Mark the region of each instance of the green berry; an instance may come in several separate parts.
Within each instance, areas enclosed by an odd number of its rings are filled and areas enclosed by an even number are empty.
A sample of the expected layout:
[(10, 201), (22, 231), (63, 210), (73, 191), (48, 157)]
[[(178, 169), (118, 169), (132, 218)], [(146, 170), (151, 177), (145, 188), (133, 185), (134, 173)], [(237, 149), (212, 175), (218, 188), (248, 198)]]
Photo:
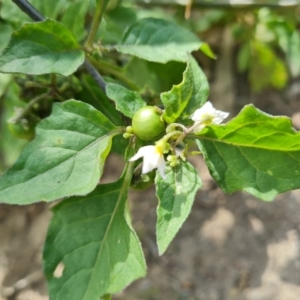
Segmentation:
[(139, 138), (145, 141), (151, 141), (153, 140), (161, 134), (165, 129), (165, 125), (161, 118), (161, 116), (157, 111), (154, 106), (145, 106), (138, 110), (134, 115), (132, 121), (132, 125), (133, 133)]

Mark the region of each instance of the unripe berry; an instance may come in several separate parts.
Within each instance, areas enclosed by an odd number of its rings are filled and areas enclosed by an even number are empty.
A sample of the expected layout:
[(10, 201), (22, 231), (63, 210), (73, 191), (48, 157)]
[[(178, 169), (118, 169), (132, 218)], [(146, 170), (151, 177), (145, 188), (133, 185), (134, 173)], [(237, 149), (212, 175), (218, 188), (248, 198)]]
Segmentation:
[(161, 118), (161, 116), (157, 111), (154, 106), (145, 106), (138, 110), (134, 115), (132, 121), (132, 125), (133, 133), (139, 138), (145, 141), (151, 141), (153, 140), (161, 134), (165, 129), (165, 125)]

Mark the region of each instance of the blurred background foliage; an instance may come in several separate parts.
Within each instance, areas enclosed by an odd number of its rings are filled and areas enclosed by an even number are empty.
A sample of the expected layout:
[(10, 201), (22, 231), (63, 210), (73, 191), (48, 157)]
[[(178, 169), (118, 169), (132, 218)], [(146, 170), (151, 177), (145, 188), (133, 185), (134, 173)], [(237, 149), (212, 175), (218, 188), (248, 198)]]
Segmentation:
[[(293, 80), (300, 76), (300, 1), (288, 0), (275, 1), (203, 0), (111, 0), (97, 37), (98, 42), (95, 46), (92, 54), (92, 62), (107, 81), (116, 81), (133, 90), (139, 91), (145, 100), (152, 104), (157, 104), (159, 100), (159, 93), (166, 91), (181, 81), (185, 65), (178, 62), (162, 64), (148, 62), (117, 53), (113, 47), (122, 39), (124, 31), (137, 20), (148, 16), (167, 19), (189, 29), (198, 35), (200, 39), (210, 44), (217, 56), (221, 41), (215, 38), (215, 42), (210, 43), (225, 27), (230, 28), (235, 46), (232, 54), (235, 72), (246, 77), (252, 92), (256, 93), (269, 89), (283, 90)], [(113, 113), (112, 105), (106, 96), (85, 73), (83, 69), (79, 69), (76, 73), (67, 78), (60, 76), (33, 76), (0, 74), (0, 174), (14, 162), (21, 150), (32, 137), (34, 128), (39, 120), (48, 116), (51, 112), (52, 103), (72, 98), (88, 102), (106, 114)], [(58, 0), (55, 5), (47, 0), (29, 0), (43, 15), (62, 22), (83, 42), (87, 36), (95, 7), (95, 0)], [(25, 23), (32, 21), (10, 0), (2, 0), (0, 10), (0, 52), (5, 48), (12, 33)], [(211, 59), (200, 53), (194, 53), (201, 65)], [(125, 121), (114, 114), (115, 123), (119, 125)], [(76, 22), (73, 21), (76, 13)]]

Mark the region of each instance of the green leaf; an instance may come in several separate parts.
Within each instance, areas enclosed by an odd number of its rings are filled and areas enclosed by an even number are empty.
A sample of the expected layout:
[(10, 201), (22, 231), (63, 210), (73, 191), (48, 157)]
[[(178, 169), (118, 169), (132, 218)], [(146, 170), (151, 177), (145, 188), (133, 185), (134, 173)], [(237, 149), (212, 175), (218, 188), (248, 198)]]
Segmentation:
[(0, 57), (0, 72), (7, 73), (22, 73), (36, 75), (52, 73), (56, 73), (67, 76), (75, 72), (79, 66), (83, 63), (85, 56), (84, 51), (80, 49), (75, 36), (63, 25), (53, 20), (48, 19), (42, 22), (31, 24), (26, 24), (19, 30), (13, 33), (12, 38)]
[[(61, 16), (68, 8), (74, 1), (75, 0), (57, 0), (55, 1), (55, 5), (53, 5), (53, 2), (45, 0), (30, 0), (29, 2), (40, 12), (45, 16), (48, 18), (55, 19), (60, 18)], [(77, 0), (83, 2), (86, 0)]]
[(1, 19), (5, 20), (7, 23), (11, 23), (16, 25), (16, 27), (19, 27), (22, 23), (31, 21), (30, 17), (26, 15), (23, 11), (21, 11), (19, 7), (12, 2), (14, 1), (8, 0), (1, 0), (0, 6), (1, 4), (0, 15)]
[(126, 116), (130, 118), (132, 118), (136, 111), (145, 106), (146, 106), (146, 102), (140, 97), (139, 93), (132, 91), (131, 91), (120, 85), (113, 83), (108, 83), (106, 87), (106, 93), (109, 98), (113, 100), (116, 104), (116, 109)]
[(139, 20), (128, 28), (121, 42), (117, 47), (117, 51), (139, 57), (151, 61), (165, 63), (173, 60), (186, 62), (188, 57), (186, 53), (191, 53), (192, 51), (199, 50), (202, 44), (198, 37), (186, 29), (179, 26), (171, 22), (162, 19), (148, 18)]
[(101, 90), (94, 80), (94, 79), (87, 75), (81, 76), (82, 91), (78, 94), (78, 98), (85, 102), (90, 104), (94, 106), (95, 108), (99, 110), (113, 123), (120, 126), (124, 125), (122, 119), (120, 115), (116, 110), (113, 104), (108, 98), (106, 94)]
[(167, 92), (161, 94), (161, 99), (165, 107), (165, 110), (163, 116), (167, 123), (171, 123), (179, 118), (183, 121), (189, 119), (190, 115), (197, 109), (201, 107), (206, 101), (209, 93), (209, 86), (205, 75), (194, 58), (189, 56), (188, 64), (186, 69), (183, 75), (183, 80), (179, 85), (174, 85), (171, 91)]
[(110, 149), (112, 137), (119, 132), (114, 125), (101, 113), (88, 104), (73, 100), (69, 100), (61, 104), (54, 104), (52, 115), (39, 123), (36, 129), (37, 135), (35, 139), (24, 149), (16, 163), (5, 173), (0, 178), (0, 202), (11, 204), (27, 204), (39, 201), (51, 201), (60, 198), (72, 195), (85, 195), (94, 189), (98, 182), (103, 170), (103, 166)]
[(114, 9), (106, 11), (105, 14), (105, 19), (107, 24), (106, 29), (106, 33), (104, 36), (103, 41), (102, 39), (103, 44), (113, 44), (117, 43), (122, 39), (123, 33), (125, 28), (127, 28), (138, 19), (136, 15), (137, 11), (134, 7), (129, 7), (123, 6), (119, 4)]
[(200, 49), (204, 54), (213, 59), (217, 59), (217, 57), (210, 47), (207, 43), (203, 43), (200, 48)]
[(296, 30), (295, 29), (289, 38), (288, 50), (286, 50), (286, 59), (288, 63), (289, 68), (293, 77), (295, 77), (299, 76), (300, 72), (300, 35), (298, 31)]
[(300, 134), (294, 130), (290, 119), (286, 117), (274, 117), (266, 114), (257, 109), (252, 104), (244, 107), (240, 114), (225, 125), (212, 125), (205, 128), (202, 132), (197, 143), (203, 154), (211, 174), (225, 192), (230, 193), (239, 190), (243, 190), (255, 196), (264, 200), (271, 200), (279, 193), (295, 189), (300, 188)]
[(165, 64), (153, 62), (146, 61), (134, 56), (126, 66), (124, 70), (125, 74), (142, 90), (146, 90), (148, 92), (153, 91), (157, 93), (160, 93), (171, 89), (174, 83), (179, 83), (182, 79), (182, 74), (186, 68), (186, 64), (181, 62), (171, 61)]
[[(6, 90), (8, 85), (9, 85), (11, 81), (12, 83), (12, 75), (8, 74), (0, 74), (0, 97), (4, 94)], [(1, 100), (0, 98), (0, 102), (1, 102)]]
[(0, 125), (1, 129), (0, 140), (0, 174), (2, 173), (15, 162), (27, 142), (18, 138), (14, 137), (9, 130), (7, 121), (15, 114), (15, 108), (23, 108), (27, 105), (22, 101), (20, 99), (20, 95), (21, 89), (16, 83), (12, 81), (12, 76), (7, 74), (0, 74), (0, 95), (3, 96), (0, 99), (1, 108), (0, 111)]
[[(86, 15), (89, 5), (89, 1), (77, 0), (76, 2), (70, 3), (65, 11), (61, 21), (69, 30), (73, 32), (77, 38), (78, 40), (82, 40), (85, 36), (86, 35), (85, 22)], [(76, 22), (74, 22), (74, 16), (76, 16)]]
[(250, 66), (250, 81), (252, 88), (256, 91), (260, 91), (267, 87), (272, 86), (278, 89), (281, 89), (285, 87), (287, 83), (288, 77), (287, 71), (284, 62), (276, 54), (272, 48), (266, 44), (258, 41), (255, 41), (251, 43), (252, 47), (253, 57)]
[(157, 223), (156, 228), (157, 242), (160, 256), (164, 253), (171, 242), (181, 227), (183, 223), (187, 218), (190, 212), (197, 191), (201, 186), (202, 184), (197, 171), (192, 165), (187, 162), (182, 162), (180, 165), (173, 168), (169, 167), (166, 168), (166, 180), (157, 175), (155, 179), (156, 187), (156, 194), (159, 200), (159, 204), (157, 210)]
[[(119, 112), (115, 108), (111, 101), (109, 100), (107, 96), (99, 87), (94, 80), (94, 79), (87, 75), (82, 75), (80, 79), (82, 86), (82, 91), (77, 94), (77, 98), (83, 101), (92, 105), (97, 109), (101, 111), (112, 123), (118, 126), (123, 126), (124, 123)], [(124, 139), (122, 135), (118, 135), (113, 138), (113, 144), (112, 142), (111, 152), (117, 153), (120, 155), (124, 155), (124, 152), (127, 147), (129, 139)]]
[(288, 66), (293, 77), (299, 76), (300, 72), (300, 36), (298, 31), (294, 29), (294, 26), (291, 27), (286, 21), (282, 22), (275, 23), (276, 25), (274, 29), (277, 34), (278, 42), (280, 46), (285, 53)]
[[(130, 223), (130, 219), (126, 200), (128, 187), (122, 179), (117, 182), (98, 186), (94, 192), (84, 197), (72, 197), (53, 208), (54, 215), (49, 228), (44, 251), (44, 269), (48, 280), (50, 297), (53, 300), (63, 300), (67, 299), (78, 300), (97, 300), (104, 294), (113, 294), (120, 291), (137, 278), (145, 276), (146, 268), (140, 243)], [(63, 274), (60, 278), (55, 277), (55, 270), (59, 264), (64, 266)]]
[(10, 37), (13, 32), (13, 30), (11, 26), (7, 24), (0, 23), (0, 52), (2, 52), (7, 45)]

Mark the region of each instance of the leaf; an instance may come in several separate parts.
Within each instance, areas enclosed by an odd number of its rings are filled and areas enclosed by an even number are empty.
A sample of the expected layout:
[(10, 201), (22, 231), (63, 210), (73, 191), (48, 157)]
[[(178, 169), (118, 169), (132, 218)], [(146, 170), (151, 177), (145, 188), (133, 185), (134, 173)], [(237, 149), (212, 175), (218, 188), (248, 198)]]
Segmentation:
[(300, 35), (298, 31), (296, 30), (295, 29), (289, 38), (288, 50), (286, 52), (287, 56), (286, 57), (291, 73), (293, 77), (296, 77), (300, 75), (300, 57), (299, 59), (300, 53)]
[(15, 107), (23, 108), (27, 105), (22, 101), (20, 99), (20, 95), (21, 89), (16, 83), (12, 81), (12, 76), (7, 74), (0, 74), (0, 95), (4, 94), (2, 98), (0, 98), (1, 105), (0, 114), (0, 125), (1, 129), (0, 140), (0, 153), (1, 157), (0, 164), (0, 175), (10, 166), (14, 163), (27, 142), (13, 136), (9, 130), (7, 121), (15, 114)]
[(191, 53), (192, 51), (199, 50), (202, 44), (198, 37), (186, 29), (179, 26), (167, 20), (151, 18), (145, 18), (140, 20), (139, 20), (129, 27), (124, 36), (120, 44), (116, 46), (117, 50), (120, 52), (128, 54), (142, 58), (146, 60), (163, 63), (174, 60), (177, 61), (187, 61), (187, 53)]
[(84, 51), (80, 49), (75, 36), (63, 25), (53, 20), (49, 19), (41, 22), (30, 24), (26, 24), (19, 30), (13, 33), (12, 38), (0, 57), (0, 72), (7, 73), (22, 73), (36, 75), (52, 73), (56, 73), (67, 76), (75, 72), (79, 66), (83, 63), (85, 56)]
[(10, 25), (6, 24), (0, 23), (0, 52), (4, 51), (3, 50), (7, 45), (10, 37), (13, 31), (12, 27)]
[(201, 51), (207, 56), (213, 59), (217, 59), (217, 57), (210, 47), (207, 43), (203, 43), (200, 48)]
[(17, 204), (28, 204), (39, 201), (50, 201), (64, 197), (74, 195), (85, 195), (94, 189), (98, 182), (103, 170), (103, 166), (107, 155), (110, 149), (112, 137), (118, 133), (115, 126), (101, 113), (88, 104), (73, 100), (70, 100), (63, 103), (54, 105), (52, 115), (39, 123), (36, 128), (37, 134), (36, 138), (24, 149), (17, 161), (9, 170), (0, 177), (0, 203)]
[(113, 123), (120, 126), (124, 125), (122, 119), (120, 115), (116, 110), (112, 102), (108, 98), (106, 94), (101, 90), (94, 80), (94, 79), (87, 75), (82, 75), (80, 81), (82, 85), (82, 91), (78, 95), (79, 99), (85, 102), (90, 104), (100, 111)]
[(157, 210), (157, 223), (156, 228), (157, 242), (160, 256), (164, 253), (182, 225), (189, 215), (197, 191), (201, 186), (202, 184), (197, 171), (192, 165), (187, 162), (182, 162), (180, 165), (173, 168), (169, 167), (166, 168), (166, 179), (162, 179), (160, 176), (156, 176), (155, 182), (156, 184), (156, 194), (159, 200), (159, 204)]
[(291, 27), (287, 22), (275, 22), (276, 25), (274, 29), (277, 34), (278, 43), (279, 45), (285, 53), (287, 64), (292, 75), (294, 77), (298, 76), (300, 73), (300, 36), (298, 31), (294, 29), (294, 26)]
[[(119, 126), (123, 126), (124, 123), (119, 112), (115, 108), (112, 102), (108, 99), (107, 95), (103, 92), (91, 77), (86, 75), (82, 75), (80, 79), (82, 90), (77, 96), (81, 100), (92, 105), (97, 109), (101, 111), (112, 123)], [(129, 139), (124, 139), (122, 135), (118, 135), (113, 138), (113, 144), (112, 142), (111, 152), (117, 153), (120, 155), (124, 155), (124, 152), (127, 147)]]
[[(71, 5), (72, 4), (74, 0), (57, 0), (55, 1), (55, 5), (53, 5), (53, 2), (45, 0), (30, 0), (30, 2), (38, 11), (42, 13), (42, 15), (46, 16), (47, 18), (56, 19), (64, 12), (68, 9), (69, 5)], [(80, 1), (86, 1), (84, 0), (77, 0)]]
[(250, 80), (252, 87), (255, 91), (260, 91), (265, 88), (270, 86), (270, 85), (278, 89), (281, 89), (285, 87), (287, 83), (288, 77), (287, 71), (284, 62), (279, 58), (271, 47), (263, 43), (256, 41), (252, 42), (252, 50), (254, 53), (250, 66)]
[(102, 39), (103, 44), (108, 44), (117, 43), (121, 40), (123, 35), (124, 29), (128, 28), (131, 24), (137, 20), (137, 10), (133, 7), (129, 7), (123, 6), (119, 4), (114, 9), (110, 10), (110, 9), (105, 12), (105, 19), (107, 23), (106, 29), (106, 33), (104, 36), (103, 41)]
[(8, 0), (1, 0), (1, 4), (0, 15), (1, 19), (5, 20), (7, 23), (11, 23), (16, 24), (16, 27), (19, 27), (22, 23), (31, 21), (30, 17), (25, 14), (25, 13), (21, 11), (19, 7), (12, 2), (14, 1)]
[(279, 193), (295, 189), (300, 188), (300, 134), (294, 130), (290, 119), (286, 117), (273, 117), (262, 112), (252, 105), (249, 105), (244, 107), (240, 114), (225, 125), (212, 125), (205, 128), (202, 132), (197, 143), (203, 154), (211, 174), (225, 192), (230, 193), (235, 191), (242, 190), (264, 200), (271, 200)]
[(106, 93), (109, 98), (113, 100), (116, 104), (116, 109), (126, 116), (130, 118), (132, 118), (136, 111), (145, 106), (146, 106), (146, 102), (140, 97), (139, 93), (132, 91), (131, 91), (120, 85), (113, 83), (108, 83), (106, 87)]
[[(84, 38), (86, 34), (85, 23), (86, 14), (89, 6), (89, 1), (77, 0), (77, 1), (70, 3), (67, 7), (62, 18), (61, 22), (76, 36), (79, 41), (83, 39)], [(74, 16), (76, 16), (76, 22), (74, 22)]]
[[(90, 195), (83, 197), (73, 197), (54, 207), (54, 216), (49, 226), (44, 253), (44, 267), (49, 286), (50, 299), (55, 300), (97, 300), (106, 293), (114, 294), (120, 291), (129, 284), (136, 279), (145, 276), (146, 268), (140, 242), (130, 224), (128, 208), (126, 202), (128, 187), (122, 179), (117, 182), (99, 186)], [(64, 265), (63, 275), (57, 279), (54, 274), (58, 265)]]
[(147, 94), (148, 92), (153, 91), (156, 93), (160, 93), (171, 89), (174, 83), (179, 83), (182, 79), (182, 74), (186, 68), (186, 64), (181, 62), (171, 61), (165, 64), (153, 62), (146, 61), (134, 56), (126, 66), (124, 70), (125, 74), (126, 75), (142, 90), (146, 90)]
[(161, 99), (165, 107), (165, 110), (163, 116), (167, 123), (171, 123), (175, 121), (179, 118), (183, 121), (189, 119), (191, 114), (197, 109), (203, 105), (206, 101), (209, 93), (209, 86), (205, 75), (194, 58), (189, 56), (188, 64), (186, 69), (183, 75), (183, 80), (179, 85), (174, 85), (171, 91), (167, 92), (161, 94)]

